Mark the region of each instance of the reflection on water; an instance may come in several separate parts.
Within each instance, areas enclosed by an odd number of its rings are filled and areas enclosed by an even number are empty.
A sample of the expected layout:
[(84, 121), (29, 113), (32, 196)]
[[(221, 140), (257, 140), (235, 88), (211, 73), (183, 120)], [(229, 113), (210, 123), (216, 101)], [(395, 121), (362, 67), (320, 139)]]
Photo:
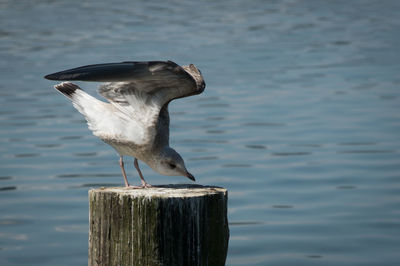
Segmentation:
[(36, 144), (35, 146), (39, 148), (54, 148), (62, 146), (60, 145), (62, 144), (57, 144), (51, 143), (53, 144)]
[[(167, 1), (143, 1), (135, 3), (123, 0), (111, 7), (107, 1), (92, 2), (42, 1), (1, 1), (0, 13), (0, 53), (0, 265), (82, 265), (87, 263), (87, 190), (92, 187), (123, 185), (116, 154), (112, 149), (92, 135), (82, 117), (69, 102), (51, 87), (55, 84), (42, 78), (45, 74), (86, 64), (132, 60), (173, 60), (180, 64), (195, 63), (203, 72), (207, 85), (204, 94), (171, 102), (171, 145), (183, 155), (188, 168), (196, 177), (197, 183), (227, 187), (229, 191), (230, 244), (226, 265), (397, 265), (400, 259), (397, 248), (400, 244), (400, 157), (399, 88), (400, 36), (399, 1), (235, 1), (190, 1), (171, 3)], [(152, 184), (181, 183), (191, 182), (183, 177), (161, 177), (142, 163), (144, 177)], [(129, 182), (140, 183), (132, 159), (126, 160)], [(94, 96), (97, 83), (80, 83), (82, 87)]]
[(214, 116), (212, 117), (206, 117), (206, 120), (218, 121), (225, 120), (225, 118), (220, 116)]
[(377, 143), (369, 142), (345, 142), (343, 143), (338, 143), (338, 145), (347, 146), (359, 146), (370, 145), (374, 145)]
[(16, 189), (18, 188), (15, 186), (9, 186), (5, 187), (0, 187), (0, 191), (17, 190)]
[(196, 143), (209, 143), (220, 144), (224, 144), (230, 142), (227, 140), (221, 140), (205, 139), (184, 139), (179, 142)]
[(222, 134), (226, 132), (223, 130), (206, 130), (205, 132), (209, 134)]
[(0, 220), (0, 224), (1, 226), (10, 225), (24, 225), (32, 223), (31, 221), (24, 219), (12, 219), (8, 218), (10, 219), (2, 219)]
[(263, 145), (245, 145), (245, 147), (252, 149), (266, 149), (267, 147)]
[(71, 186), (70, 188), (74, 189), (81, 188), (91, 188), (108, 187), (117, 187), (122, 185), (119, 183), (86, 183), (88, 184), (84, 184), (77, 186)]
[(256, 127), (261, 126), (272, 127), (279, 126), (283, 126), (286, 124), (280, 123), (274, 123), (270, 122), (272, 123), (266, 122), (248, 122), (250, 123), (245, 123), (244, 126), (256, 126)]
[(307, 155), (311, 154), (311, 152), (280, 152), (276, 153), (272, 153), (272, 155), (277, 156), (292, 156)]
[(40, 156), (40, 154), (36, 153), (23, 153), (19, 154), (14, 154), (14, 156), (18, 158), (19, 156), (19, 158), (34, 157)]
[(210, 160), (216, 160), (219, 158), (216, 156), (207, 156), (203, 157), (193, 157), (186, 159), (189, 161)]
[(345, 185), (341, 185), (343, 186), (338, 186), (335, 188), (340, 189), (356, 189), (356, 186), (352, 186), (348, 185), (347, 186)]
[(355, 153), (355, 154), (359, 153), (363, 154), (363, 153), (367, 154), (384, 153), (394, 153), (397, 151), (393, 150), (347, 150), (345, 151), (338, 151), (338, 153)]
[(60, 137), (60, 140), (74, 140), (83, 138), (83, 136), (64, 136)]
[(74, 156), (81, 157), (91, 157), (96, 156), (99, 154), (95, 152), (89, 152), (87, 153), (75, 153)]
[(59, 178), (73, 178), (90, 177), (96, 178), (101, 177), (113, 177), (121, 175), (119, 174), (112, 174), (100, 173), (96, 173), (94, 174), (61, 174), (56, 176)]
[(239, 167), (252, 167), (250, 166), (252, 165), (248, 164), (233, 163), (229, 164), (224, 164), (220, 166), (223, 167), (230, 168)]
[(294, 207), (290, 205), (274, 205), (271, 207), (279, 209), (289, 209)]

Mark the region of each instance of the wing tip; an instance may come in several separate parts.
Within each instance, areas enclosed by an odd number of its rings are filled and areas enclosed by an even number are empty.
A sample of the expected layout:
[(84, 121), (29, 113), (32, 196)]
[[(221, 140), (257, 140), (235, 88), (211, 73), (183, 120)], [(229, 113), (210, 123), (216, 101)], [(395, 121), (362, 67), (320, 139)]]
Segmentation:
[(72, 98), (74, 93), (76, 92), (76, 90), (80, 89), (79, 86), (76, 85), (72, 83), (68, 82), (62, 82), (62, 83), (55, 85), (54, 88), (69, 98)]
[(50, 74), (44, 76), (45, 79), (57, 81), (77, 80), (79, 80), (80, 77), (82, 79), (83, 76), (82, 73), (74, 74), (75, 73), (69, 74), (71, 73), (64, 73), (68, 71), (67, 69), (67, 71), (63, 71)]
[(43, 77), (46, 79), (49, 80), (58, 80), (57, 76), (56, 76), (53, 74), (49, 74)]

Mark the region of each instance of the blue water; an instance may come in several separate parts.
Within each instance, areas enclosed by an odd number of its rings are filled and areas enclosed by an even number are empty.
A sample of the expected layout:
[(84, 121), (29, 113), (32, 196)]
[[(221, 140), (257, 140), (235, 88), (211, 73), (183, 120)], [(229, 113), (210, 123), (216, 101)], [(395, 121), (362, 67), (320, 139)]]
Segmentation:
[[(87, 191), (93, 187), (123, 185), (116, 152), (90, 134), (81, 116), (66, 99), (51, 88), (55, 83), (42, 79), (45, 74), (87, 64), (133, 60), (172, 60), (180, 64), (194, 63), (202, 70), (208, 87), (202, 95), (176, 101), (171, 104), (171, 145), (183, 155), (189, 168), (200, 184), (224, 186), (229, 190), (229, 217), (231, 233), (227, 265), (400, 265), (400, 30), (399, 1), (148, 1), (24, 1), (2, 1), (0, 6), (0, 265), (87, 265), (88, 217)], [(143, 174), (151, 184), (184, 183), (189, 181), (181, 177), (161, 177), (142, 163)], [(126, 160), (130, 182), (140, 184), (132, 161)], [(79, 83), (86, 90), (95, 96), (97, 83)]]

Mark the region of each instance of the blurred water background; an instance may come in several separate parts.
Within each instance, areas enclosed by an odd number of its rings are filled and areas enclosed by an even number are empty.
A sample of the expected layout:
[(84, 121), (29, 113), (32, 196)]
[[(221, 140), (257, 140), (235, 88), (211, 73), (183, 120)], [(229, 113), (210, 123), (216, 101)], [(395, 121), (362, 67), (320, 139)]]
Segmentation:
[[(171, 144), (184, 157), (189, 170), (196, 176), (199, 184), (223, 186), (229, 189), (229, 217), (231, 233), (227, 265), (399, 265), (400, 259), (400, 38), (400, 1), (295, 1), (103, 1), (12, 1), (0, 0), (0, 265), (87, 265), (88, 219), (87, 192), (91, 187), (124, 185), (115, 151), (92, 135), (81, 116), (66, 99), (52, 88), (55, 83), (42, 79), (43, 75), (73, 67), (95, 63), (148, 60), (172, 60), (180, 64), (193, 63), (202, 70), (207, 86), (203, 95), (175, 101), (171, 105)], [(151, 184), (188, 183), (184, 177), (161, 177), (142, 163), (143, 174)], [(132, 160), (126, 159), (130, 183), (140, 184)], [(79, 83), (86, 90), (95, 96), (97, 83)]]

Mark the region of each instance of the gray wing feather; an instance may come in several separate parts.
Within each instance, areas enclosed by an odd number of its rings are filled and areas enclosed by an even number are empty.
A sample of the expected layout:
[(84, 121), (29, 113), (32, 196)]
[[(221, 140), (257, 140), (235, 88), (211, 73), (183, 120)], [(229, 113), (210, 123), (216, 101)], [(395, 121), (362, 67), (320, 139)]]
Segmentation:
[(168, 104), (167, 104), (165, 105), (164, 105), (159, 114), (156, 127), (155, 145), (158, 147), (169, 146), (169, 127), (170, 121), (168, 109)]
[(124, 102), (125, 96), (131, 94), (145, 93), (150, 96), (158, 98), (158, 100), (162, 106), (174, 99), (194, 95), (203, 92), (205, 85), (203, 78), (199, 70), (193, 65), (182, 67), (171, 61), (152, 61), (148, 62), (132, 62), (132, 67), (133, 66), (129, 80), (124, 80), (121, 82), (113, 82), (103, 85), (99, 90), (100, 95), (109, 100), (115, 102)]

